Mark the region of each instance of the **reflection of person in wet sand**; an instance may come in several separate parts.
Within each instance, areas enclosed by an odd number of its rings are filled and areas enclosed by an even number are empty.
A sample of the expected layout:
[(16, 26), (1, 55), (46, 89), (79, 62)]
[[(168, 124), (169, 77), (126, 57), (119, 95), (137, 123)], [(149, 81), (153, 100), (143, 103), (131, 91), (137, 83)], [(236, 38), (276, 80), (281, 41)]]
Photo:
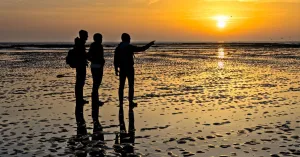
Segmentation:
[[(124, 119), (124, 114), (123, 107), (120, 106), (119, 113), (120, 132), (120, 135), (116, 135), (115, 144), (115, 150), (116, 152), (121, 154), (122, 156), (123, 157), (128, 157), (126, 156), (134, 155), (134, 151), (135, 135), (134, 115), (134, 112), (132, 107), (129, 108), (129, 123), (128, 132), (127, 132)], [(120, 136), (120, 140), (119, 139)], [(119, 144), (121, 145), (118, 145)]]
[(68, 147), (67, 147), (71, 154), (73, 154), (77, 157), (87, 157), (87, 155), (88, 153), (90, 157), (102, 157), (106, 156), (106, 148), (104, 140), (104, 135), (101, 127), (101, 132), (100, 130), (97, 134), (93, 134), (92, 139), (92, 141), (89, 140), (89, 138), (84, 138), (86, 137), (80, 138), (79, 138), (76, 136), (73, 137), (69, 139), (68, 143)]
[(137, 103), (133, 102), (134, 94), (134, 53), (136, 52), (140, 52), (145, 51), (149, 48), (154, 44), (154, 41), (153, 41), (142, 47), (140, 47), (134, 46), (130, 44), (131, 39), (129, 34), (123, 32), (122, 37), (121, 36), (122, 41), (117, 47), (115, 50), (114, 63), (115, 68), (115, 72), (118, 77), (119, 74), (119, 105), (121, 106), (123, 105), (124, 89), (126, 78), (128, 79), (129, 89), (129, 106), (133, 107), (137, 107)]

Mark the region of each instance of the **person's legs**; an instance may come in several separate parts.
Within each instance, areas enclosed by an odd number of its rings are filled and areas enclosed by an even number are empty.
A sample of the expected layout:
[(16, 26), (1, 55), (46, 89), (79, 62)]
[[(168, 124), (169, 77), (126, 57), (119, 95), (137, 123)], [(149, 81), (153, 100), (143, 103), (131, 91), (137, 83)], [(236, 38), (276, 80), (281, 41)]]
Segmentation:
[(132, 66), (132, 68), (128, 70), (128, 77), (129, 91), (129, 103), (130, 105), (134, 105), (135, 103), (133, 102), (134, 94), (134, 72), (135, 74), (134, 69)]
[(82, 101), (84, 104), (87, 103), (89, 102), (85, 100), (83, 98), (83, 89), (85, 84), (86, 76), (86, 68), (85, 66), (81, 66), (77, 68), (76, 69), (76, 80), (75, 91), (76, 101)]
[(75, 112), (76, 120), (78, 128), (77, 131), (78, 135), (84, 135), (87, 133), (85, 127), (85, 122), (83, 114), (83, 108), (84, 104), (83, 99), (83, 88), (85, 83), (86, 75), (86, 68), (84, 67), (78, 67), (80, 68), (76, 68), (76, 82), (75, 89), (76, 103)]
[(84, 67), (80, 67), (76, 68), (76, 80), (75, 91), (76, 101), (77, 101), (81, 100), (82, 102), (83, 96), (83, 88), (85, 83), (86, 75), (86, 68)]
[(123, 105), (124, 91), (125, 84), (126, 78), (126, 71), (125, 71), (122, 69), (120, 69), (119, 78), (119, 93), (118, 91), (119, 95), (119, 105), (121, 106)]
[(103, 74), (103, 68), (91, 68), (92, 75), (93, 79), (93, 83), (92, 96), (92, 117), (94, 124), (94, 126), (99, 124), (100, 125), (98, 118), (99, 112), (99, 107), (100, 103), (99, 98), (99, 94), (98, 90), (102, 80)]

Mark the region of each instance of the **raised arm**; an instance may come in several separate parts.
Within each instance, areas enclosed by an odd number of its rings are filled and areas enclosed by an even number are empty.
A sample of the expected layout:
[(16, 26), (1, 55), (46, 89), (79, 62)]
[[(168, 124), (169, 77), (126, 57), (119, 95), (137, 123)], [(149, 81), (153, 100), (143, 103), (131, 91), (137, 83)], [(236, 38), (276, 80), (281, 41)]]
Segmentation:
[(156, 41), (153, 41), (149, 43), (144, 46), (140, 47), (134, 46), (132, 46), (133, 50), (133, 52), (141, 52), (145, 51), (151, 47), (153, 44), (154, 46), (154, 42)]

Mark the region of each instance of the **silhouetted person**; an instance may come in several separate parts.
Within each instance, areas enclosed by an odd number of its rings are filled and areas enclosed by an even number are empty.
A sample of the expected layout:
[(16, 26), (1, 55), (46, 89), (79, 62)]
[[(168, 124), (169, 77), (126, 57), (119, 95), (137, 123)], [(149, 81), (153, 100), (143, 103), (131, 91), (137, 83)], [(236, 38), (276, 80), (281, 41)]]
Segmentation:
[[(116, 135), (115, 144), (120, 144), (123, 146), (121, 147), (115, 147), (115, 150), (116, 152), (121, 154), (122, 156), (123, 157), (127, 157), (129, 153), (130, 154), (134, 154), (135, 135), (134, 115), (134, 112), (132, 107), (129, 108), (129, 123), (128, 132), (127, 132), (124, 119), (124, 113), (123, 108), (124, 107), (120, 106), (119, 111), (119, 122), (120, 132), (120, 136)], [(120, 141), (119, 139), (120, 137)]]
[(75, 111), (77, 126), (77, 134), (78, 136), (87, 134), (84, 117), (83, 114), (83, 108), (84, 104), (88, 102), (83, 99), (83, 89), (85, 82), (86, 76), (87, 56), (86, 51), (85, 44), (88, 38), (88, 32), (84, 30), (80, 30), (82, 31), (79, 31), (79, 37), (75, 38), (75, 47), (74, 47), (76, 55), (76, 82), (75, 89), (76, 103), (76, 107)]
[(91, 71), (93, 80), (92, 97), (92, 116), (94, 127), (94, 132), (97, 132), (100, 128), (101, 126), (98, 119), (99, 110), (99, 106), (103, 106), (103, 102), (99, 101), (99, 92), (98, 92), (100, 85), (102, 81), (103, 73), (103, 68), (105, 63), (104, 56), (104, 52), (102, 44), (102, 35), (98, 33), (96, 33), (93, 38), (94, 38), (94, 42), (91, 45), (88, 54), (88, 59), (91, 63)]
[(129, 89), (129, 105), (132, 107), (136, 107), (137, 103), (133, 102), (134, 94), (134, 53), (137, 52), (141, 52), (146, 50), (155, 43), (153, 41), (142, 47), (139, 47), (131, 45), (130, 42), (131, 39), (129, 34), (125, 33), (123, 33), (121, 37), (122, 41), (117, 47), (115, 51), (114, 61), (115, 71), (115, 72), (118, 77), (119, 74), (119, 102), (121, 107), (123, 105), (124, 89), (126, 78), (128, 79)]

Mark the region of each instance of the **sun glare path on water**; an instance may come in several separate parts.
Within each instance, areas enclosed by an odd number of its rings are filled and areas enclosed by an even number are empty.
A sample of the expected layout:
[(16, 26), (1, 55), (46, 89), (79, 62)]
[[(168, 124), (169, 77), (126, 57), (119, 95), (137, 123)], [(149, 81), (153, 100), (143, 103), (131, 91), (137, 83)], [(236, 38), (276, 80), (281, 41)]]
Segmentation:
[(218, 48), (218, 58), (222, 59), (225, 58), (224, 48)]

